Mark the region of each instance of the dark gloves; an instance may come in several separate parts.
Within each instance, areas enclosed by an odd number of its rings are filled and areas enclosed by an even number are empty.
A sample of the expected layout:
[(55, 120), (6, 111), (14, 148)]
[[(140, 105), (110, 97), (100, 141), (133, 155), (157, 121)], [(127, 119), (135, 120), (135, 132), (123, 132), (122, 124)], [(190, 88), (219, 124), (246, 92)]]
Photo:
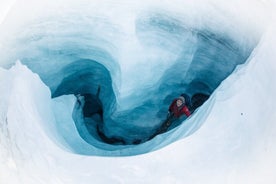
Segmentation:
[(168, 111), (167, 114), (167, 119), (172, 117), (173, 115), (174, 114), (170, 111)]

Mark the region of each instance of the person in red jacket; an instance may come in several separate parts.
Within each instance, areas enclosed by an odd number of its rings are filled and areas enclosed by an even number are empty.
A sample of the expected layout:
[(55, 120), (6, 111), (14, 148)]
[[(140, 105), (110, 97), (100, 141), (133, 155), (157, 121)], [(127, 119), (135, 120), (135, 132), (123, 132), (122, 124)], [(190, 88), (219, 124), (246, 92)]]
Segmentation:
[(167, 119), (166, 119), (153, 135), (150, 136), (148, 140), (149, 140), (155, 137), (157, 135), (166, 132), (173, 122), (174, 121), (180, 117), (185, 114), (188, 118), (191, 114), (191, 113), (188, 108), (188, 104), (186, 105), (185, 97), (181, 96), (177, 98), (173, 100), (173, 101), (169, 107)]
[(173, 117), (178, 118), (183, 115), (185, 114), (188, 118), (191, 114), (186, 104), (185, 103), (185, 98), (182, 96), (181, 96), (176, 99), (174, 99), (169, 108), (168, 118), (169, 117)]

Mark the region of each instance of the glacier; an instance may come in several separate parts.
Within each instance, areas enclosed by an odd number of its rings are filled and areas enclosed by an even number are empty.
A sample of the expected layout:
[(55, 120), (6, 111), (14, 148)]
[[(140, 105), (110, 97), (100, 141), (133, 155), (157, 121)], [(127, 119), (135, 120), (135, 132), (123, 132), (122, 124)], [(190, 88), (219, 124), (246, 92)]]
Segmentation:
[[(29, 6), (24, 6), (26, 2), (16, 1), (1, 2), (0, 27), (1, 66), (0, 71), (1, 94), (0, 111), (0, 183), (179, 183), (275, 183), (275, 129), (275, 105), (273, 99), (276, 93), (275, 76), (276, 67), (275, 62), (275, 6), (273, 1), (242, 1), (224, 2), (212, 0), (188, 2), (178, 0), (173, 3), (155, 0), (138, 2), (118, 1), (48, 1), (39, 2), (28, 0)], [(183, 119), (173, 129), (148, 141), (146, 140), (163, 119), (170, 101), (182, 92), (192, 95), (199, 93), (207, 94), (211, 97), (187, 119)], [(99, 107), (103, 112), (103, 121), (97, 116), (86, 119), (81, 112), (84, 104), (83, 98), (79, 101), (75, 98), (79, 94), (96, 94), (100, 85), (101, 90), (99, 95), (100, 105), (94, 103), (88, 104), (87, 113)], [(106, 136), (122, 140), (127, 144), (107, 144), (96, 135), (94, 125), (98, 120), (102, 125)], [(133, 144), (137, 139), (142, 139), (140, 144)]]

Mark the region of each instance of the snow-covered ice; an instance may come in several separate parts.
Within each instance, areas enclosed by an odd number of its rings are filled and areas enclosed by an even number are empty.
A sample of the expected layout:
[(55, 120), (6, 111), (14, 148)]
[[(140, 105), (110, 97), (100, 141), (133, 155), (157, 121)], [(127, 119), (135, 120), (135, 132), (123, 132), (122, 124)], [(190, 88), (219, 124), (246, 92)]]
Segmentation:
[[(29, 0), (26, 7), (26, 2), (16, 1), (5, 1), (0, 3), (0, 49), (0, 90), (0, 183), (173, 183), (265, 183), (272, 184), (276, 183), (276, 144), (276, 127), (275, 122), (276, 118), (274, 98), (276, 93), (275, 35), (276, 29), (273, 1), (242, 1), (222, 2), (213, 0), (189, 2), (178, 0), (174, 3), (154, 0), (145, 2), (111, 1), (56, 1), (38, 2)], [(68, 94), (53, 99), (51, 95), (61, 93), (62, 83), (70, 89), (66, 80), (75, 81), (76, 72), (78, 77), (95, 67), (103, 75), (90, 77), (86, 82), (100, 81), (103, 86), (102, 98), (106, 114), (111, 114), (105, 120), (109, 123), (106, 129), (111, 134), (118, 133), (127, 136), (122, 129), (136, 128), (138, 134), (145, 126), (148, 130), (138, 135), (146, 135), (160, 120), (164, 111), (156, 109), (159, 105), (163, 110), (169, 100), (162, 97), (171, 94), (176, 95), (192, 83), (193, 77), (203, 80), (211, 87), (212, 93), (209, 99), (189, 118), (176, 128), (145, 143), (136, 145), (107, 145), (94, 138), (80, 125), (74, 123), (74, 115), (77, 103), (74, 95)], [(195, 75), (191, 68), (205, 66), (199, 62), (193, 62), (200, 58), (211, 64), (206, 58), (225, 59), (235, 68), (228, 71), (227, 67), (212, 65), (214, 70), (227, 71), (230, 75), (201, 68), (202, 74)], [(216, 44), (225, 41), (230, 52), (222, 45), (209, 50), (201, 41), (205, 38), (214, 38), (213, 34), (226, 36), (207, 42)], [(180, 84), (172, 79), (175, 74), (168, 69), (180, 66), (176, 73), (185, 72)], [(178, 87), (183, 84), (184, 88), (177, 92), (167, 88)], [(93, 60), (103, 64), (98, 66), (86, 64)], [(98, 86), (84, 89), (94, 92)], [(117, 130), (113, 122), (121, 124)], [(216, 48), (224, 53), (218, 54)], [(218, 78), (213, 79), (210, 75), (214, 75)], [(134, 116), (127, 116), (130, 111)], [(187, 61), (181, 66), (182, 60)], [(190, 80), (186, 85), (185, 80)]]

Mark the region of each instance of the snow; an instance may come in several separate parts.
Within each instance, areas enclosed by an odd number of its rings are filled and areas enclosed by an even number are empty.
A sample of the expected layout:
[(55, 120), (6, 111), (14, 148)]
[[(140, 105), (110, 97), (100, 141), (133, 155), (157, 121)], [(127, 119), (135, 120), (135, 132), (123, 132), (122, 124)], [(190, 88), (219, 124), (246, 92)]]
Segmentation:
[[(249, 1), (242, 1), (242, 6), (238, 6), (236, 15), (242, 15), (248, 18), (245, 5), (253, 9), (260, 3), (265, 5), (269, 19), (266, 20), (267, 24), (261, 21), (264, 12), (257, 8), (256, 22), (262, 22), (255, 27), (256, 35), (262, 34), (262, 37), (245, 63), (241, 65), (215, 89), (208, 101), (202, 106), (187, 120), (177, 128), (144, 144), (127, 146), (122, 149), (104, 150), (96, 146), (99, 142), (93, 146), (84, 141), (77, 131), (71, 115), (75, 105), (75, 96), (67, 95), (52, 99), (50, 90), (43, 80), (44, 75), (56, 65), (40, 63), (30, 69), (27, 62), (18, 61), (14, 64), (14, 59), (24, 60), (19, 46), (13, 50), (9, 50), (8, 54), (1, 52), (0, 84), (0, 183), (24, 183), (28, 184), (37, 183), (193, 183), (230, 183), (263, 183), (272, 184), (276, 183), (276, 177), (274, 173), (276, 165), (276, 127), (275, 122), (276, 118), (274, 98), (276, 93), (275, 76), (276, 69), (275, 58), (276, 39), (275, 35), (276, 27), (273, 12), (273, 2), (267, 1)], [(127, 62), (138, 47), (134, 42), (134, 46), (121, 44), (119, 50), (129, 46), (131, 51), (130, 55), (116, 52), (121, 59), (119, 64), (122, 74), (121, 85), (117, 86), (115, 93), (121, 106), (126, 109), (124, 101), (139, 87), (133, 86), (129, 77), (134, 70), (133, 76), (143, 71), (144, 67), (136, 68), (139, 59), (131, 63)], [(134, 3), (122, 3), (121, 7), (138, 7), (142, 9), (149, 6), (148, 4)], [(217, 4), (217, 9), (232, 9), (238, 2), (228, 3)], [(125, 31), (131, 34), (132, 16), (123, 24)], [(179, 0), (173, 5), (169, 6), (169, 10), (180, 11), (179, 5), (185, 2)], [(151, 8), (158, 4), (163, 8), (167, 1), (150, 1)], [(42, 65), (45, 69), (45, 73), (36, 74), (32, 71)], [(242, 45), (250, 45), (255, 42), (253, 35), (250, 41), (242, 40)], [(238, 37), (246, 34), (237, 28), (233, 34)], [(164, 53), (163, 57), (176, 56), (177, 52)], [(110, 72), (115, 81), (120, 79), (115, 73), (116, 69)], [(143, 80), (147, 81), (151, 76), (145, 70)], [(172, 64), (163, 59), (164, 68)], [(158, 54), (163, 48), (155, 49), (152, 54)], [(8, 8), (12, 4), (7, 1), (2, 5)], [(1, 47), (5, 44), (9, 47), (10, 42), (3, 40)], [(105, 64), (109, 68), (117, 67), (110, 64)], [(203, 7), (199, 6), (203, 13), (207, 15)], [(112, 10), (123, 13), (120, 8)], [(8, 16), (5, 12), (0, 18)], [(199, 27), (205, 24), (197, 22)], [(36, 55), (38, 60), (40, 55), (35, 51)], [(55, 3), (62, 5), (62, 0)], [(191, 3), (186, 6), (197, 6)], [(222, 23), (228, 21), (221, 18)], [(107, 6), (99, 4), (101, 8)], [(48, 12), (55, 12), (54, 8)], [(129, 107), (137, 102), (133, 101)], [(8, 68), (9, 63), (12, 67)], [(248, 23), (249, 27), (253, 25)]]

